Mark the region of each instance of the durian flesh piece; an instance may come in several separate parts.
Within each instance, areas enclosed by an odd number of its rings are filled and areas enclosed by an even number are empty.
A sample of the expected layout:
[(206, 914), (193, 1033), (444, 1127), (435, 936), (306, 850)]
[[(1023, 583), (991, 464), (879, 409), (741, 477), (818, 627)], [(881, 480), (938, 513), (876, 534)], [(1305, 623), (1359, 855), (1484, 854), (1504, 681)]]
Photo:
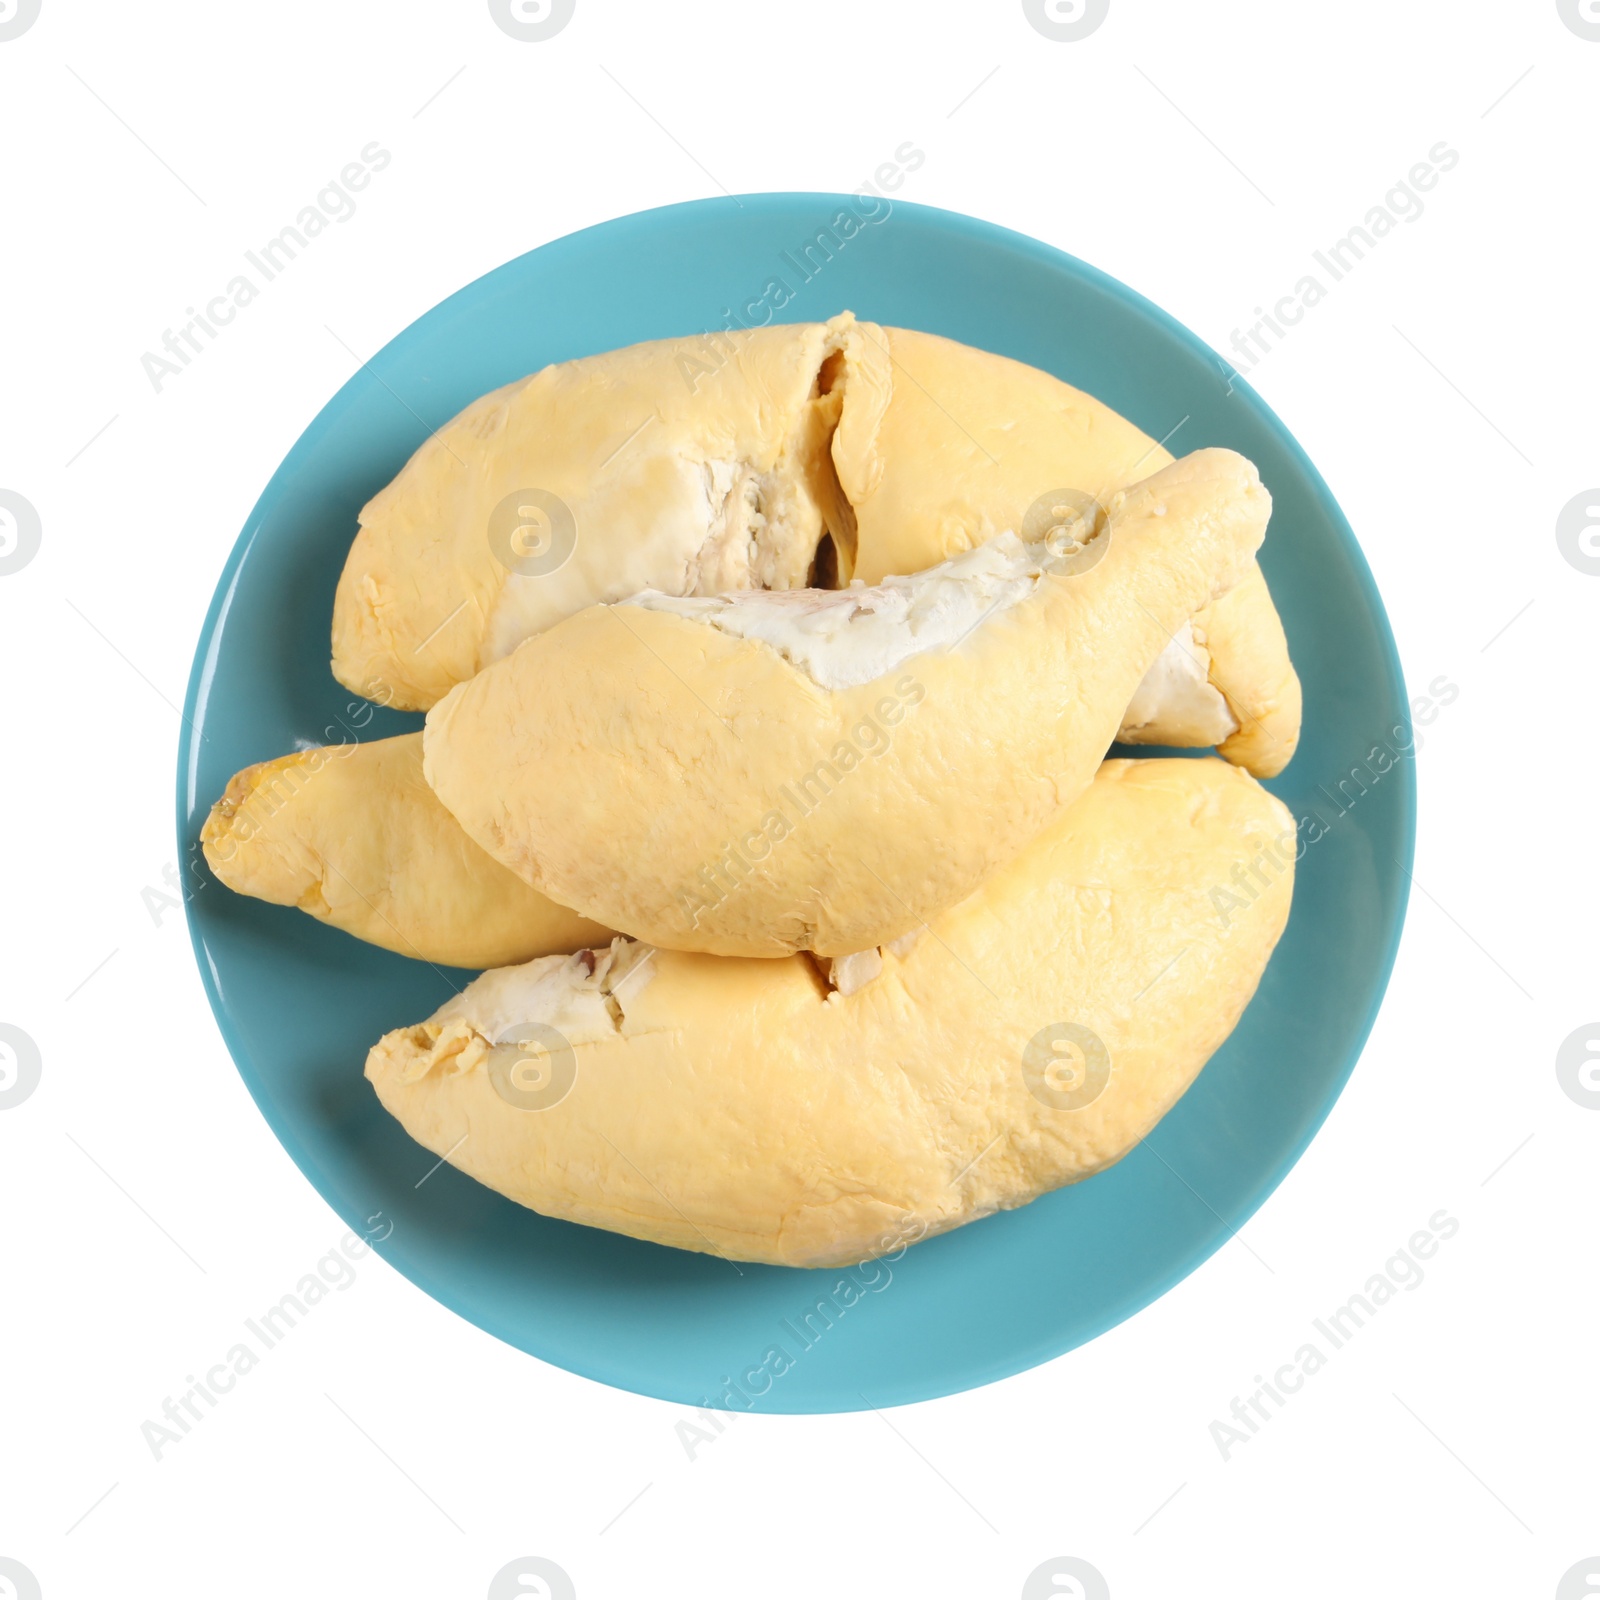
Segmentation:
[(1301, 727), (1302, 687), (1290, 660), (1282, 623), (1258, 565), (1242, 582), (1196, 618), (1196, 628), (1203, 629), (1207, 647), (1226, 675), (1230, 707), (1237, 713), (1238, 729), (1218, 746), (1219, 753), (1259, 777), (1277, 776), (1295, 752)]
[(1184, 620), (1241, 579), (1263, 537), (1271, 502), (1249, 461), (1217, 449), (1187, 457), (1112, 500), (1112, 515), (1079, 552), (1086, 570), (1053, 571), (1047, 545), (1023, 546), (1008, 534), (933, 570), (872, 589), (694, 600), (641, 597), (640, 603), (586, 609), (455, 690), (430, 713), (425, 736), (425, 775), (441, 800), (483, 848), (553, 899), (656, 945), (728, 955), (851, 954), (892, 941), (974, 890), (1090, 782), (1145, 671)]
[(530, 636), (590, 604), (656, 588), (678, 594), (805, 586), (842, 493), (831, 457), (863, 427), (870, 432), (889, 391), (885, 360), (846, 314), (827, 324), (776, 326), (721, 337), (657, 341), (554, 365), (478, 400), (427, 439), (396, 478), (366, 506), (335, 595), (333, 674), (356, 691), (401, 709), (422, 709)]
[[(855, 540), (841, 573), (872, 584), (889, 574), (916, 571), (1021, 526), (1052, 492), (1065, 488), (1105, 501), (1111, 494), (1172, 461), (1169, 452), (1099, 402), (1036, 368), (932, 334), (907, 329), (863, 326), (890, 360), (895, 388), (874, 436), (879, 471), (873, 495), (854, 507)], [(1258, 566), (1236, 588), (1172, 635), (1172, 644), (1119, 735), (1125, 742), (1188, 747), (1220, 746), (1222, 754), (1261, 777), (1277, 775), (1292, 756), (1299, 734), (1300, 690), (1279, 618)], [(1181, 441), (1180, 418), (1169, 437)]]
[(619, 939), (613, 947), (486, 974), (424, 1023), (387, 1034), (369, 1053), (365, 1072), (385, 1106), (421, 1144), (485, 1184), (544, 1214), (732, 1259), (806, 1266), (849, 1264), (1030, 1200), (1107, 1168), (1146, 1135), (1186, 1089), (1248, 1004), (1289, 912), (1296, 842), (1290, 813), (1242, 770), (1208, 758), (1105, 762), (1092, 785), (1027, 848), (899, 955), (885, 949), (882, 972), (848, 997), (832, 991), (810, 957), (763, 962), (668, 951)]
[(423, 778), (422, 734), (312, 749), (246, 768), (232, 779), (201, 830), (202, 848), (214, 875), (237, 892), (300, 909), (363, 940), (414, 958), (445, 965), (480, 968), (522, 961), (608, 939), (611, 931), (545, 898), (475, 845), (431, 792)]

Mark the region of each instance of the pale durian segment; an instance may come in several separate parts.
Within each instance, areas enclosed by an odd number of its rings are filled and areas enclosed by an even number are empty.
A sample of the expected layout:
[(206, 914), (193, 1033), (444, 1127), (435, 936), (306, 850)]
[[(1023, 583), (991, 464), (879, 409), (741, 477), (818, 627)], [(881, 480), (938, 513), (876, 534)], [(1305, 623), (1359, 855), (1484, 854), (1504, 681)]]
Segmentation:
[[(1037, 368), (913, 329), (863, 327), (863, 335), (882, 340), (893, 368), (894, 394), (877, 430), (874, 452), (882, 471), (872, 496), (854, 505), (856, 532), (852, 558), (841, 575), (875, 583), (889, 573), (912, 573), (1018, 527), (1039, 498), (1066, 487), (1101, 499), (1171, 462), (1168, 451), (1096, 400)], [(1192, 619), (1196, 638), (1179, 633), (1136, 702), (1119, 737), (1126, 742), (1186, 747), (1222, 746), (1222, 754), (1261, 777), (1277, 775), (1293, 753), (1299, 732), (1300, 693), (1280, 621), (1258, 567), (1253, 569), (1237, 592)]]
[(869, 590), (864, 586), (840, 590), (803, 589), (777, 593), (755, 591), (702, 598), (675, 597), (649, 591), (622, 604), (702, 622), (731, 637), (764, 642), (823, 689), (856, 688), (886, 677), (914, 655), (953, 648), (983, 622), (1024, 600), (1039, 586), (1042, 562), (1053, 559), (1050, 548), (1026, 547), (1011, 534), (909, 577), (889, 577)]
[(419, 1142), (483, 1183), (544, 1214), (729, 1258), (801, 1266), (854, 1264), (1103, 1171), (1143, 1138), (1182, 1094), (1248, 1004), (1289, 912), (1296, 841), (1290, 813), (1246, 774), (1217, 760), (1107, 761), (1088, 790), (1021, 854), (935, 923), (903, 958), (885, 951), (883, 972), (849, 997), (829, 991), (812, 960), (752, 961), (656, 950), (622, 941), (611, 950), (486, 975), (424, 1024), (390, 1033), (370, 1051), (365, 1070), (384, 1105)]
[(827, 976), (830, 986), (842, 996), (848, 997), (876, 979), (883, 970), (883, 951), (873, 949), (830, 958), (827, 964)]
[(1221, 755), (1261, 778), (1276, 776), (1287, 765), (1298, 743), (1301, 718), (1301, 686), (1289, 658), (1283, 628), (1258, 565), (1252, 567), (1244, 581), (1179, 629), (1147, 674), (1128, 709), (1118, 736), (1123, 743), (1216, 747)]
[[(455, 690), (430, 715), (425, 737), (426, 777), (442, 801), (483, 848), (552, 898), (655, 945), (727, 955), (850, 954), (893, 941), (974, 890), (987, 872), (1010, 858), (1089, 783), (1138, 684), (1175, 629), (1246, 573), (1265, 530), (1271, 501), (1248, 460), (1214, 449), (1174, 464), (1112, 501), (1105, 556), (1070, 577), (1040, 569), (1040, 550), (1006, 537), (959, 559), (993, 609), (937, 598), (960, 585), (938, 570), (876, 590), (589, 608)], [(792, 610), (793, 638), (737, 623), (744, 610)], [(899, 654), (885, 645), (875, 608), (904, 600)]]
[[(654, 342), (554, 365), (478, 400), (428, 440), (395, 479), (366, 506), (336, 594), (333, 633), (334, 676), (356, 691), (398, 708), (427, 709), (451, 687), (573, 611), (653, 587), (675, 594), (805, 586), (830, 520), (849, 515), (829, 454), (835, 439), (870, 435), (890, 389), (879, 341), (865, 341), (848, 312), (826, 324), (802, 324)], [(502, 507), (520, 516), (519, 493), (528, 498), (529, 560), (491, 542), (491, 517)], [(858, 491), (870, 487), (870, 459), (852, 481)]]
[(1196, 619), (1214, 659), (1213, 676), (1226, 696), (1239, 724), (1237, 731), (1219, 745), (1219, 754), (1262, 778), (1277, 776), (1287, 764), (1297, 747), (1301, 724), (1302, 687), (1289, 658), (1283, 627), (1258, 566), (1244, 580)]
[(203, 851), (215, 876), (237, 892), (300, 909), (357, 937), (407, 956), (441, 964), (476, 968), (503, 965), (585, 946), (610, 937), (609, 930), (543, 897), (473, 843), (427, 787), (422, 772), (421, 733), (384, 740), (307, 750), (245, 769), (232, 779), (201, 830)]
[[(1062, 487), (1104, 498), (1171, 461), (1167, 450), (1098, 401), (1034, 367), (929, 334), (856, 322), (847, 311), (827, 324), (798, 324), (658, 341), (556, 365), (480, 399), (428, 440), (391, 484), (366, 506), (337, 592), (333, 631), (333, 672), (355, 691), (399, 708), (428, 709), (451, 687), (575, 610), (651, 588), (675, 596), (846, 583), (920, 571), (1019, 525), (1036, 499)], [(1229, 754), (1258, 772), (1293, 745), (1299, 722), (1290, 723), (1292, 670), (1275, 612), (1263, 588), (1225, 629), (1199, 618), (1214, 692), (1206, 714), (1170, 675), (1152, 685), (1133, 737), (1153, 744), (1204, 745), (1220, 719), (1219, 694), (1246, 727)], [(552, 542), (553, 571), (537, 560), (515, 572), (491, 550), (491, 515), (528, 490), (530, 526)], [(540, 496), (553, 496), (572, 521), (553, 528)], [(1157, 691), (1162, 683), (1181, 691), (1169, 703)]]
[(880, 468), (871, 494), (855, 500), (856, 545), (842, 578), (859, 577), (871, 586), (888, 575), (917, 572), (1009, 531), (1018, 532), (1031, 505), (1056, 490), (1075, 489), (1105, 502), (1115, 492), (1157, 472), (1174, 459), (1161, 445), (1099, 401), (1035, 367), (939, 336), (911, 330), (863, 325), (863, 337), (880, 340), (891, 366), (892, 397), (876, 430), (872, 452)]
[(1126, 710), (1117, 738), (1122, 742), (1200, 747), (1220, 745), (1236, 731), (1238, 724), (1225, 698), (1210, 680), (1210, 656), (1193, 619), (1186, 619), (1161, 651), (1140, 684)]

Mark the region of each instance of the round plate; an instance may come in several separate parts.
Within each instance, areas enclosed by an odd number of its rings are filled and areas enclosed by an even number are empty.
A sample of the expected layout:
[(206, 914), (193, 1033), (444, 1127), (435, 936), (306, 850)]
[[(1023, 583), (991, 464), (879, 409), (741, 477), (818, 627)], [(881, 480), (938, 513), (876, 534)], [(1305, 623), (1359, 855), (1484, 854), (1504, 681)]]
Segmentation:
[[(223, 572), (196, 651), (179, 760), (179, 838), (195, 878), (188, 916), (202, 976), (226, 1043), (261, 1111), (299, 1168), (352, 1227), (381, 1212), (394, 1226), (380, 1252), (429, 1294), (496, 1337), (579, 1374), (679, 1403), (745, 1404), (728, 1386), (777, 1344), (791, 1363), (753, 1405), (772, 1412), (833, 1411), (916, 1401), (987, 1383), (1068, 1351), (1146, 1306), (1223, 1245), (1280, 1182), (1323, 1121), (1353, 1067), (1382, 997), (1402, 925), (1414, 832), (1415, 784), (1403, 679), (1382, 605), (1352, 532), (1318, 473), (1271, 411), (1198, 339), (1125, 286), (1039, 242), (962, 216), (896, 202), (891, 215), (847, 195), (781, 194), (696, 202), (626, 217), (545, 245), (475, 282), (409, 326), (343, 387), (304, 433), (262, 494)], [(865, 319), (935, 332), (1039, 366), (1100, 398), (1177, 452), (1228, 445), (1255, 461), (1276, 505), (1262, 559), (1305, 689), (1305, 735), (1286, 775), (1269, 785), (1298, 815), (1305, 840), (1289, 927), (1240, 1026), (1153, 1135), (1110, 1171), (856, 1273), (739, 1266), (541, 1217), (477, 1184), (437, 1161), (384, 1112), (362, 1075), (366, 1049), (389, 1029), (423, 1019), (466, 979), (365, 945), (298, 912), (229, 894), (209, 878), (196, 846), (199, 827), (233, 771), (300, 746), (410, 731), (422, 719), (371, 708), (338, 685), (328, 672), (331, 601), (361, 505), (395, 475), (425, 436), (479, 395), (557, 360), (724, 326), (727, 307), (757, 319), (787, 294), (776, 321), (822, 320), (846, 307)], [(833, 230), (832, 260), (799, 253), (824, 227)]]

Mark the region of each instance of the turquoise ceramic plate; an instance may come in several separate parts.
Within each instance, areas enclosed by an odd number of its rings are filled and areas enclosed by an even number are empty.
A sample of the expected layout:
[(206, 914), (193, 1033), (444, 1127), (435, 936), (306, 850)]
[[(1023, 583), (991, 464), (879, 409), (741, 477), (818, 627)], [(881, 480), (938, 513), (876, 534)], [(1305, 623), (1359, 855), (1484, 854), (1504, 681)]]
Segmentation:
[[(200, 969), (226, 1043), (262, 1113), (305, 1175), (352, 1226), (381, 1211), (394, 1225), (381, 1252), (426, 1292), (485, 1330), (543, 1359), (611, 1384), (684, 1403), (714, 1402), (777, 1345), (790, 1364), (754, 1403), (766, 1411), (827, 1411), (909, 1402), (979, 1385), (1064, 1353), (1140, 1310), (1224, 1245), (1284, 1176), (1319, 1127), (1352, 1069), (1381, 999), (1402, 924), (1415, 822), (1410, 726), (1395, 647), (1366, 563), (1328, 488), (1280, 422), (1200, 341), (1130, 290), (1054, 248), (966, 217), (903, 204), (849, 230), (834, 223), (850, 197), (790, 194), (698, 202), (623, 218), (538, 248), (464, 289), (398, 335), (330, 401), (273, 476), (226, 564), (198, 644), (180, 753), (178, 827), (199, 888), (188, 908)], [(361, 1075), (366, 1048), (389, 1028), (423, 1018), (465, 979), (365, 946), (294, 911), (235, 897), (209, 880), (193, 846), (207, 809), (235, 769), (308, 743), (385, 736), (420, 722), (357, 703), (328, 673), (331, 597), (362, 503), (393, 477), (425, 435), (478, 395), (552, 361), (724, 325), (724, 307), (757, 318), (787, 292), (776, 320), (820, 320), (847, 306), (864, 318), (937, 332), (1041, 366), (1101, 398), (1177, 451), (1228, 445), (1255, 460), (1276, 504), (1263, 561), (1305, 688), (1305, 736), (1286, 776), (1271, 785), (1318, 837), (1301, 862), (1291, 924), (1240, 1027), (1148, 1142), (1101, 1177), (915, 1248), (863, 1274), (741, 1267), (547, 1219), (517, 1207), (445, 1165), (418, 1187), (436, 1161), (383, 1112)], [(796, 268), (802, 245), (829, 226), (841, 244), (808, 282)]]

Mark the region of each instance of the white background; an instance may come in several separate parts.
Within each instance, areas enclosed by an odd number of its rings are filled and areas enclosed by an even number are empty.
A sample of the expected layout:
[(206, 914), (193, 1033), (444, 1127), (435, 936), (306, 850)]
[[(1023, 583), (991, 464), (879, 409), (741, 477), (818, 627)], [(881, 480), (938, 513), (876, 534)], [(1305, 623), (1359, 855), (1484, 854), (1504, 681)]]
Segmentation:
[[(1, 1020), (35, 1039), (44, 1065), (38, 1092), (0, 1116), (0, 1555), (26, 1564), (46, 1596), (480, 1595), (514, 1556), (556, 1560), (582, 1596), (1019, 1596), (1030, 1571), (1058, 1554), (1092, 1561), (1118, 1600), (1136, 1596), (1552, 1595), (1572, 1564), (1600, 1553), (1595, 1243), (1600, 1114), (1561, 1092), (1558, 1045), (1600, 1014), (1594, 929), (1595, 639), (1600, 578), (1562, 559), (1553, 531), (1562, 506), (1600, 480), (1597, 172), (1600, 47), (1565, 26), (1554, 2), (1341, 6), (1122, 0), (1084, 42), (1045, 39), (1018, 5), (585, 1), (554, 40), (516, 43), (476, 4), (44, 4), (36, 25), (0, 47), (0, 486), (26, 495), (43, 521), (37, 559), (0, 580), (4, 735)], [(740, 1418), (691, 1462), (674, 1431), (685, 1412), (549, 1369), (458, 1320), (373, 1257), (180, 1444), (153, 1461), (139, 1426), (322, 1257), (343, 1229), (270, 1135), (230, 1064), (200, 988), (181, 917), (153, 897), (171, 860), (176, 711), (212, 585), (252, 502), (305, 423), (366, 357), (442, 296), (514, 255), (593, 221), (725, 190), (854, 189), (906, 139), (928, 154), (898, 196), (986, 217), (1077, 253), (1156, 300), (1220, 350), (1442, 139), (1461, 163), (1251, 376), (1324, 472), (1359, 535), (1387, 602), (1413, 694), (1444, 674), (1460, 693), (1423, 732), (1418, 883), (1389, 997), (1351, 1085), (1307, 1155), (1241, 1236), (1164, 1299), (1090, 1346), (997, 1386), (880, 1416)], [(139, 359), (372, 139), (394, 154), (349, 221), (333, 227), (158, 396)], [(1461, 1223), (1426, 1271), (1227, 1462), (1208, 1429), (1441, 1207)]]

